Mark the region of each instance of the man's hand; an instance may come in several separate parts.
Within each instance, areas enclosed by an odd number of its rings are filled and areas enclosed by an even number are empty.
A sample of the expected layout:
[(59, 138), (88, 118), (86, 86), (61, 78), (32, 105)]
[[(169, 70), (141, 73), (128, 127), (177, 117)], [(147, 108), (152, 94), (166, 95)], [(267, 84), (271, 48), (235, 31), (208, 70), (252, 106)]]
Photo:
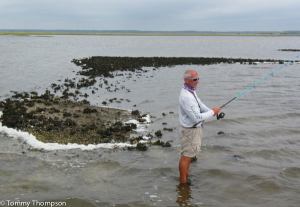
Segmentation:
[(218, 107), (212, 109), (214, 112), (214, 116), (219, 113), (219, 111), (223, 108), (216, 108)]

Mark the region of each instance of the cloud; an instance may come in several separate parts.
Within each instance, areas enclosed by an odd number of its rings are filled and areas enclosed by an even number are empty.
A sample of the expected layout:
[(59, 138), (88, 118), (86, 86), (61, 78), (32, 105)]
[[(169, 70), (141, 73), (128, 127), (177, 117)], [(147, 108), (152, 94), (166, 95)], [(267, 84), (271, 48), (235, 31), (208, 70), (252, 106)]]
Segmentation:
[(264, 28), (267, 30), (298, 29), (296, 20), (300, 18), (299, 10), (300, 8), (300, 1), (292, 0), (277, 0), (276, 2), (269, 0), (215, 0), (209, 1), (205, 0), (100, 0), (10, 0), (1, 0), (0, 5), (0, 29), (67, 29), (124, 30), (200, 30), (243, 30), (248, 28), (252, 30), (260, 30)]

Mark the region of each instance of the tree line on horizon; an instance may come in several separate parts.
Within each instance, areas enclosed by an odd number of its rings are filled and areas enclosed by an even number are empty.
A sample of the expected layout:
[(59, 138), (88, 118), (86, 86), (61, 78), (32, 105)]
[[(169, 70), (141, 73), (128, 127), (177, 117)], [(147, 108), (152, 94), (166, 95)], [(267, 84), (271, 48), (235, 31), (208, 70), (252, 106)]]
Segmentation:
[(157, 34), (155, 33), (162, 34), (300, 34), (300, 30), (279, 31), (195, 31), (191, 30), (185, 31), (153, 31), (133, 30), (52, 30), (32, 29), (0, 29), (0, 31), (5, 32), (43, 32), (48, 33), (46, 32), (55, 33), (124, 33), (135, 34), (133, 33), (141, 34), (145, 33), (146, 34)]

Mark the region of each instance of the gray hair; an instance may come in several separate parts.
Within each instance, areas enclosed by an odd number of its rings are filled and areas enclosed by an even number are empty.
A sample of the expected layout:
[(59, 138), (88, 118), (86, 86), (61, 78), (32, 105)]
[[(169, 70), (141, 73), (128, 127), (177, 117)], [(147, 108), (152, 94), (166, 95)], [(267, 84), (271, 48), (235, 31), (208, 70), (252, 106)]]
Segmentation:
[(191, 70), (187, 70), (187, 72), (186, 70), (183, 76), (183, 80), (187, 79), (185, 78), (190, 78), (191, 77), (191, 73), (192, 71)]

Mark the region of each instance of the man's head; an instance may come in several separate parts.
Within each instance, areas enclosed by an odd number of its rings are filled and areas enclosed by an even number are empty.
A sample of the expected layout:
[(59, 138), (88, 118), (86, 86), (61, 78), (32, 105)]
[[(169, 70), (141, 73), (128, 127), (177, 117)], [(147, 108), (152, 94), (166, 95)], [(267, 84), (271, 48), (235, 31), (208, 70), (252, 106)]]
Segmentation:
[(197, 72), (194, 70), (189, 70), (185, 71), (185, 72), (183, 77), (186, 85), (193, 88), (197, 88), (197, 84), (199, 83), (199, 78)]

